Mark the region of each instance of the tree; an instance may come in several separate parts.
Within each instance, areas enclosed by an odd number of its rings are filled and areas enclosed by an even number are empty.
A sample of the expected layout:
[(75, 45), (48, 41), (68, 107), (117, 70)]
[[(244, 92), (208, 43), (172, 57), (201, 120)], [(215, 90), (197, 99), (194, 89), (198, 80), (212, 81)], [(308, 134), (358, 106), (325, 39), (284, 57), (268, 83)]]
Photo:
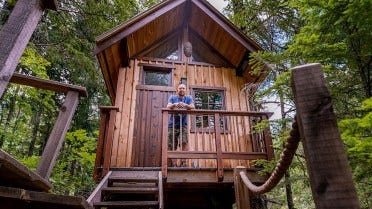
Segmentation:
[[(367, 98), (372, 96), (372, 76), (371, 72), (372, 64), (372, 15), (369, 14), (372, 7), (372, 2), (369, 0), (360, 0), (350, 1), (346, 0), (330, 1), (321, 0), (317, 1), (294, 0), (292, 5), (299, 10), (301, 17), (306, 24), (295, 37), (292, 44), (289, 46), (289, 50), (293, 56), (300, 59), (296, 62), (319, 62), (323, 64), (332, 66), (332, 71), (337, 71), (348, 74), (352, 80), (347, 80), (347, 82), (352, 81), (352, 85), (346, 85), (345, 93), (354, 92), (354, 95), (363, 98)], [(361, 99), (356, 97), (360, 104)], [(341, 79), (337, 79), (341, 82)]]
[(372, 204), (372, 184), (371, 186), (372, 178), (370, 172), (372, 169), (372, 97), (363, 102), (360, 108), (364, 113), (361, 117), (346, 119), (340, 121), (339, 125), (341, 132), (341, 136), (345, 143), (351, 167), (352, 167), (354, 178), (356, 182), (356, 186), (360, 199), (362, 208), (371, 208)]

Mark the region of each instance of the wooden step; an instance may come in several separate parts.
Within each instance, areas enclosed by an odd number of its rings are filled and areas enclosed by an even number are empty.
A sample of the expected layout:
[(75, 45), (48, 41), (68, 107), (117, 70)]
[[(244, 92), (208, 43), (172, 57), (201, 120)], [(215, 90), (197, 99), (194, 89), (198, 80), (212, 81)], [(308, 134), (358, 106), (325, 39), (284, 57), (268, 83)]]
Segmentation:
[(149, 188), (158, 187), (158, 183), (153, 182), (149, 183), (135, 182), (114, 182), (109, 186), (112, 187), (134, 187)]
[(127, 177), (113, 176), (115, 177), (110, 177), (108, 180), (108, 184), (111, 185), (115, 182), (126, 183), (131, 183), (129, 182), (136, 183), (156, 183), (158, 182), (158, 178), (154, 177), (138, 178), (140, 177)]
[(113, 208), (139, 208), (150, 207), (154, 207), (158, 206), (159, 202), (157, 201), (112, 201), (108, 202), (100, 202), (94, 203), (94, 207), (97, 209), (98, 208), (104, 207)]
[(127, 187), (107, 187), (109, 188), (102, 189), (102, 194), (153, 194), (158, 193), (159, 189), (157, 187), (149, 188), (145, 188)]

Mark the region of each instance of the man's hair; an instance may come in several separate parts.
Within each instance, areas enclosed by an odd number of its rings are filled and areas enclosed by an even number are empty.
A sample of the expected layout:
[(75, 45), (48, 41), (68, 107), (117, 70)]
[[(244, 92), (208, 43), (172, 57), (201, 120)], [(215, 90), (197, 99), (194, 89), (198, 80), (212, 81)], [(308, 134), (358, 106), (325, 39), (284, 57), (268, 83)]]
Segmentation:
[(179, 83), (177, 86), (177, 88), (182, 85), (185, 86), (186, 89), (186, 85), (182, 83)]

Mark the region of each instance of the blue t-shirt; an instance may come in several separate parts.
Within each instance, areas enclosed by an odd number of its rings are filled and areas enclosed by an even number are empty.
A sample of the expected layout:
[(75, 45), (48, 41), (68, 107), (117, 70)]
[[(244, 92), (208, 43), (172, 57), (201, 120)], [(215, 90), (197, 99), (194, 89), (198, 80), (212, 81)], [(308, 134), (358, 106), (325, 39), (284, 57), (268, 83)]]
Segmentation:
[[(168, 100), (169, 101), (167, 102), (172, 104), (182, 102), (188, 105), (192, 104), (193, 102), (193, 100), (191, 96), (185, 96), (181, 98), (177, 95), (171, 95)], [(170, 116), (170, 121), (169, 119), (168, 127), (173, 127), (173, 121), (175, 121), (174, 126), (178, 128), (179, 126), (180, 128), (181, 120), (180, 114), (175, 114)], [(187, 119), (186, 114), (182, 114), (182, 125), (183, 127), (187, 125)]]

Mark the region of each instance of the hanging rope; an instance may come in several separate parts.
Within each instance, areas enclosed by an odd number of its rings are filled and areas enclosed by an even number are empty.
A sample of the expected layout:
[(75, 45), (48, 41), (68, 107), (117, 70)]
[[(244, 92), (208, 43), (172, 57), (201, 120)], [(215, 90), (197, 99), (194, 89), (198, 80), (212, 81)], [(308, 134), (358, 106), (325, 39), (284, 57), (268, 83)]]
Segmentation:
[(252, 183), (244, 172), (239, 173), (241, 178), (243, 182), (252, 193), (257, 195), (258, 194), (262, 194), (267, 192), (274, 188), (279, 182), (289, 167), (291, 163), (296, 150), (298, 146), (300, 140), (300, 136), (296, 119), (296, 116), (295, 119), (292, 125), (292, 130), (290, 131), (290, 135), (287, 139), (287, 141), (284, 149), (281, 155), (281, 157), (275, 169), (272, 173), (268, 180), (263, 184), (261, 186), (257, 186)]

